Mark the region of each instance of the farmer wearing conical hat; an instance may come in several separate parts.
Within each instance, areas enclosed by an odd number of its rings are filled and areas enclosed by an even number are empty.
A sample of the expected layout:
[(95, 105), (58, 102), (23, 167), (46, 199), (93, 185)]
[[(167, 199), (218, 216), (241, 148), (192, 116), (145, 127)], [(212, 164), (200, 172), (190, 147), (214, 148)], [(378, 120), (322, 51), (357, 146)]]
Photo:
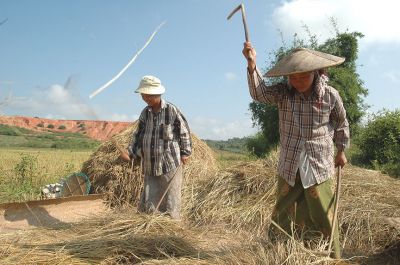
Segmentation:
[(191, 145), (192, 145), (189, 126), (185, 118), (177, 107), (161, 98), (161, 95), (166, 91), (158, 78), (153, 76), (144, 76), (135, 92), (140, 93), (143, 100), (148, 106), (143, 109), (139, 118), (138, 129), (128, 150), (130, 154), (120, 154), (126, 160), (141, 158), (144, 177), (144, 188), (139, 206), (139, 210), (146, 212), (152, 212), (156, 211), (165, 212), (170, 215), (173, 219), (180, 219), (181, 194), (182, 174), (182, 165), (187, 162), (192, 150)]
[[(278, 184), (277, 199), (272, 218), (282, 228), (291, 235), (291, 221), (295, 224), (296, 231), (318, 231), (328, 238), (332, 230), (332, 222), (334, 199), (333, 184), (332, 177), (337, 166), (343, 167), (347, 162), (344, 151), (349, 145), (349, 126), (342, 100), (337, 90), (327, 84), (328, 80), (322, 69), (343, 63), (344, 59), (328, 54), (304, 48), (298, 48), (278, 62), (275, 66), (266, 73), (266, 77), (286, 76), (288, 82), (274, 85), (266, 85), (256, 65), (256, 52), (249, 42), (245, 42), (243, 52), (248, 64), (248, 81), (250, 94), (253, 99), (259, 102), (277, 105), (279, 113), (280, 153), (278, 168)], [(335, 257), (340, 259), (340, 249), (337, 226), (335, 228), (334, 243), (333, 248)], [(337, 151), (334, 156), (334, 144)], [(270, 233), (274, 230), (270, 226)]]

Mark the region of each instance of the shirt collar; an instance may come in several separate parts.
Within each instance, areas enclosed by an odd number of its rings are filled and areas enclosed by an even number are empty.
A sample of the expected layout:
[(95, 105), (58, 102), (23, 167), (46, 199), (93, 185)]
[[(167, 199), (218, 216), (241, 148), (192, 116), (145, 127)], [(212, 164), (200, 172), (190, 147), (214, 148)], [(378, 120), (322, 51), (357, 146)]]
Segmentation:
[[(161, 97), (161, 106), (160, 111), (163, 109), (165, 109), (167, 105), (167, 102), (163, 99)], [(151, 112), (152, 110), (153, 109), (149, 106), (147, 106), (147, 111)]]
[(161, 109), (162, 109), (166, 108), (166, 104), (167, 105), (165, 100), (163, 99), (161, 99)]

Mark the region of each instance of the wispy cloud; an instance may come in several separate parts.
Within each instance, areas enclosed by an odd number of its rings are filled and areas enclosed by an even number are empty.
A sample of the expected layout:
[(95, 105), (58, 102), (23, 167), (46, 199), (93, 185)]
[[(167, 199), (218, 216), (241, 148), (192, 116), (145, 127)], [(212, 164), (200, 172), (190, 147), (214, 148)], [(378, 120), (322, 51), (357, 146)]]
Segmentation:
[(114, 113), (109, 116), (106, 116), (107, 121), (108, 120), (115, 121), (134, 121), (138, 119), (139, 117), (139, 115), (131, 115), (116, 113)]
[(337, 19), (339, 30), (359, 31), (365, 35), (364, 43), (386, 43), (391, 42), (400, 43), (400, 27), (395, 26), (400, 24), (400, 16), (397, 14), (400, 9), (400, 2), (396, 0), (366, 1), (362, 0), (290, 0), (282, 2), (282, 5), (275, 9), (273, 13), (273, 19), (274, 23), (283, 33), (286, 38), (292, 37), (294, 33), (298, 33), (302, 39), (307, 39), (307, 34), (303, 28), (304, 25), (308, 26), (311, 32), (316, 34), (321, 41), (333, 35), (333, 29), (330, 23), (330, 18)]
[(201, 117), (197, 117), (190, 121), (190, 125), (191, 129), (196, 135), (202, 139), (219, 140), (225, 140), (236, 137), (243, 137), (255, 134), (257, 129), (252, 127), (252, 123), (250, 119), (237, 120), (229, 121), (225, 121), (211, 118)]

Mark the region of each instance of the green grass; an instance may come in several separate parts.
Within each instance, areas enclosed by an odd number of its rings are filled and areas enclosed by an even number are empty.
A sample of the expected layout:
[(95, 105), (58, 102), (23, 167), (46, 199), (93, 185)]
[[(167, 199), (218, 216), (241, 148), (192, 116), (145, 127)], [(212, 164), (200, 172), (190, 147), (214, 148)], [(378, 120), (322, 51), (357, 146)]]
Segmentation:
[(4, 125), (0, 125), (0, 148), (42, 148), (65, 149), (87, 149), (92, 150), (100, 145), (99, 141), (92, 139), (84, 135), (79, 133), (59, 132), (38, 132), (22, 128), (12, 126)]
[(15, 201), (22, 201), (36, 199), (40, 198), (40, 190), (44, 185), (57, 182), (62, 178), (66, 177), (75, 172), (79, 172), (84, 161), (88, 160), (93, 151), (91, 150), (67, 150), (45, 149), (17, 148), (19, 149), (9, 148), (0, 148), (0, 203)]
[(253, 156), (252, 156), (247, 153), (242, 153), (227, 151), (215, 149), (213, 149), (219, 168), (224, 169), (239, 163), (256, 160), (257, 159)]
[(204, 140), (207, 144), (210, 147), (215, 150), (228, 151), (228, 152), (243, 153), (247, 151), (246, 146), (248, 140), (247, 136), (243, 138), (234, 138), (226, 140)]
[(90, 155), (101, 143), (86, 136), (78, 133), (58, 132), (39, 132), (17, 127), (5, 125), (0, 125), (0, 203), (12, 201), (23, 201), (27, 200), (38, 199), (40, 195), (40, 190), (44, 185), (57, 182), (62, 178), (67, 176), (75, 172), (79, 172), (84, 161), (88, 160)]
[(24, 144), (28, 144), (28, 140), (23, 136), (14, 136), (8, 135), (10, 136), (0, 135), (0, 147), (4, 147), (23, 146)]
[(18, 136), (26, 134), (36, 134), (36, 132), (23, 128), (13, 126), (3, 125), (5, 124), (0, 124), (0, 135)]

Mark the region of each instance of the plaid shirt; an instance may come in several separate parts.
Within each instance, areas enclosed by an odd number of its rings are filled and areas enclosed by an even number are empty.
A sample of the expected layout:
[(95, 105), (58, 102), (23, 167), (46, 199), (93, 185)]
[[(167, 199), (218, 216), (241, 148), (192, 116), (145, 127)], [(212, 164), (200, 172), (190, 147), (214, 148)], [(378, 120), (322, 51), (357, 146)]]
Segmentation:
[(143, 174), (150, 176), (158, 176), (167, 173), (180, 165), (182, 155), (186, 156), (190, 156), (191, 152), (191, 144), (190, 130), (186, 120), (177, 107), (161, 99), (161, 110), (157, 113), (153, 113), (151, 107), (147, 106), (142, 112), (139, 118), (139, 122), (138, 129), (128, 150), (131, 157), (135, 158), (138, 156), (142, 156), (142, 164)]
[(308, 156), (311, 168), (318, 183), (322, 183), (334, 175), (334, 153), (333, 142), (338, 150), (343, 150), (349, 146), (349, 127), (345, 111), (342, 100), (337, 90), (327, 85), (327, 77), (318, 75), (314, 85), (314, 89), (310, 96), (306, 98), (300, 93), (293, 89), (287, 84), (281, 83), (276, 85), (268, 86), (265, 84), (257, 68), (252, 74), (248, 73), (249, 92), (254, 100), (277, 105), (279, 113), (280, 147), (281, 147), (280, 156), (278, 167), (278, 174), (286, 180), (290, 185), (294, 186), (300, 153), (304, 146)]

